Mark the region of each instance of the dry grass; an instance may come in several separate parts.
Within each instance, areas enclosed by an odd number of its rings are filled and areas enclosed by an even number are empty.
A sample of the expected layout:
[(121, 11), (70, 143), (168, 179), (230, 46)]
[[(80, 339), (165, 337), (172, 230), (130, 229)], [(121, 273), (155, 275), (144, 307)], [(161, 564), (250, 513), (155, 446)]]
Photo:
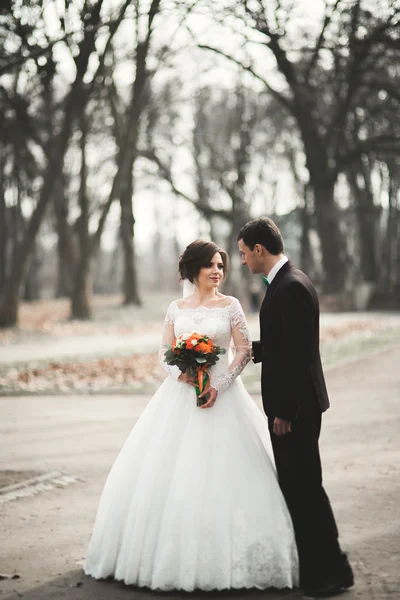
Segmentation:
[(5, 375), (0, 377), (0, 388), (11, 390), (18, 390), (22, 392), (38, 393), (51, 391), (58, 392), (69, 392), (115, 390), (140, 388), (149, 384), (154, 384), (161, 381), (165, 378), (165, 374), (158, 362), (158, 353), (153, 353), (115, 358), (111, 358), (81, 362), (52, 362), (41, 368), (24, 367), (20, 369), (12, 368), (7, 371)]

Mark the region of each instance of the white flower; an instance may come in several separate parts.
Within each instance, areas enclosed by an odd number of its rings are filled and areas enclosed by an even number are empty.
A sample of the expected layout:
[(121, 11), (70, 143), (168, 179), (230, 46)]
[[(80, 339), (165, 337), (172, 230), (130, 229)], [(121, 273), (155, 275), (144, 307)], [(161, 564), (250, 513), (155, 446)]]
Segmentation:
[(191, 343), (192, 347), (195, 347), (198, 343), (198, 341), (196, 340), (192, 340)]
[(191, 333), (186, 333), (179, 336), (179, 339), (186, 341), (191, 335)]

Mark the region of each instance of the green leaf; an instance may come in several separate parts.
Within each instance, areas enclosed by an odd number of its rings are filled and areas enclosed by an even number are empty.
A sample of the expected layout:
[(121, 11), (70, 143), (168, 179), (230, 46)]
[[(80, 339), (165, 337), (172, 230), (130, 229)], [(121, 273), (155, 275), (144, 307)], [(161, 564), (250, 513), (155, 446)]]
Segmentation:
[(178, 356), (170, 349), (165, 352), (165, 356), (167, 360), (172, 360), (176, 358)]

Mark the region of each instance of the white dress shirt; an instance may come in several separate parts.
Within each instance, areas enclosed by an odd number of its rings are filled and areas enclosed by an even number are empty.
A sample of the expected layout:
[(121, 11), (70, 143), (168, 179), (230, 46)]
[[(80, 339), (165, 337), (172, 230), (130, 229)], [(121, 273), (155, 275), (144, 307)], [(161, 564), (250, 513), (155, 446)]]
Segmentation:
[(282, 267), (282, 266), (288, 262), (288, 259), (284, 254), (281, 259), (277, 262), (268, 274), (267, 277), (268, 283), (271, 284), (274, 278), (278, 272)]

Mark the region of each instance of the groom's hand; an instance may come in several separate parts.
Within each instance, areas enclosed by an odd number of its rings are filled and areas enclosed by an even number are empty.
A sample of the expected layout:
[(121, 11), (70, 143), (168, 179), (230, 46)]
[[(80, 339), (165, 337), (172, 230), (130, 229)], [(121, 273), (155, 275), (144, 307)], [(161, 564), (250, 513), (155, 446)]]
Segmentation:
[(273, 433), (278, 436), (280, 436), (288, 434), (291, 430), (291, 422), (276, 417), (274, 420), (273, 427)]
[(210, 408), (214, 405), (217, 398), (218, 392), (216, 389), (211, 386), (210, 386), (200, 394), (199, 398), (201, 398), (205, 395), (208, 395), (208, 399), (206, 403), (199, 408), (205, 409), (206, 408)]

